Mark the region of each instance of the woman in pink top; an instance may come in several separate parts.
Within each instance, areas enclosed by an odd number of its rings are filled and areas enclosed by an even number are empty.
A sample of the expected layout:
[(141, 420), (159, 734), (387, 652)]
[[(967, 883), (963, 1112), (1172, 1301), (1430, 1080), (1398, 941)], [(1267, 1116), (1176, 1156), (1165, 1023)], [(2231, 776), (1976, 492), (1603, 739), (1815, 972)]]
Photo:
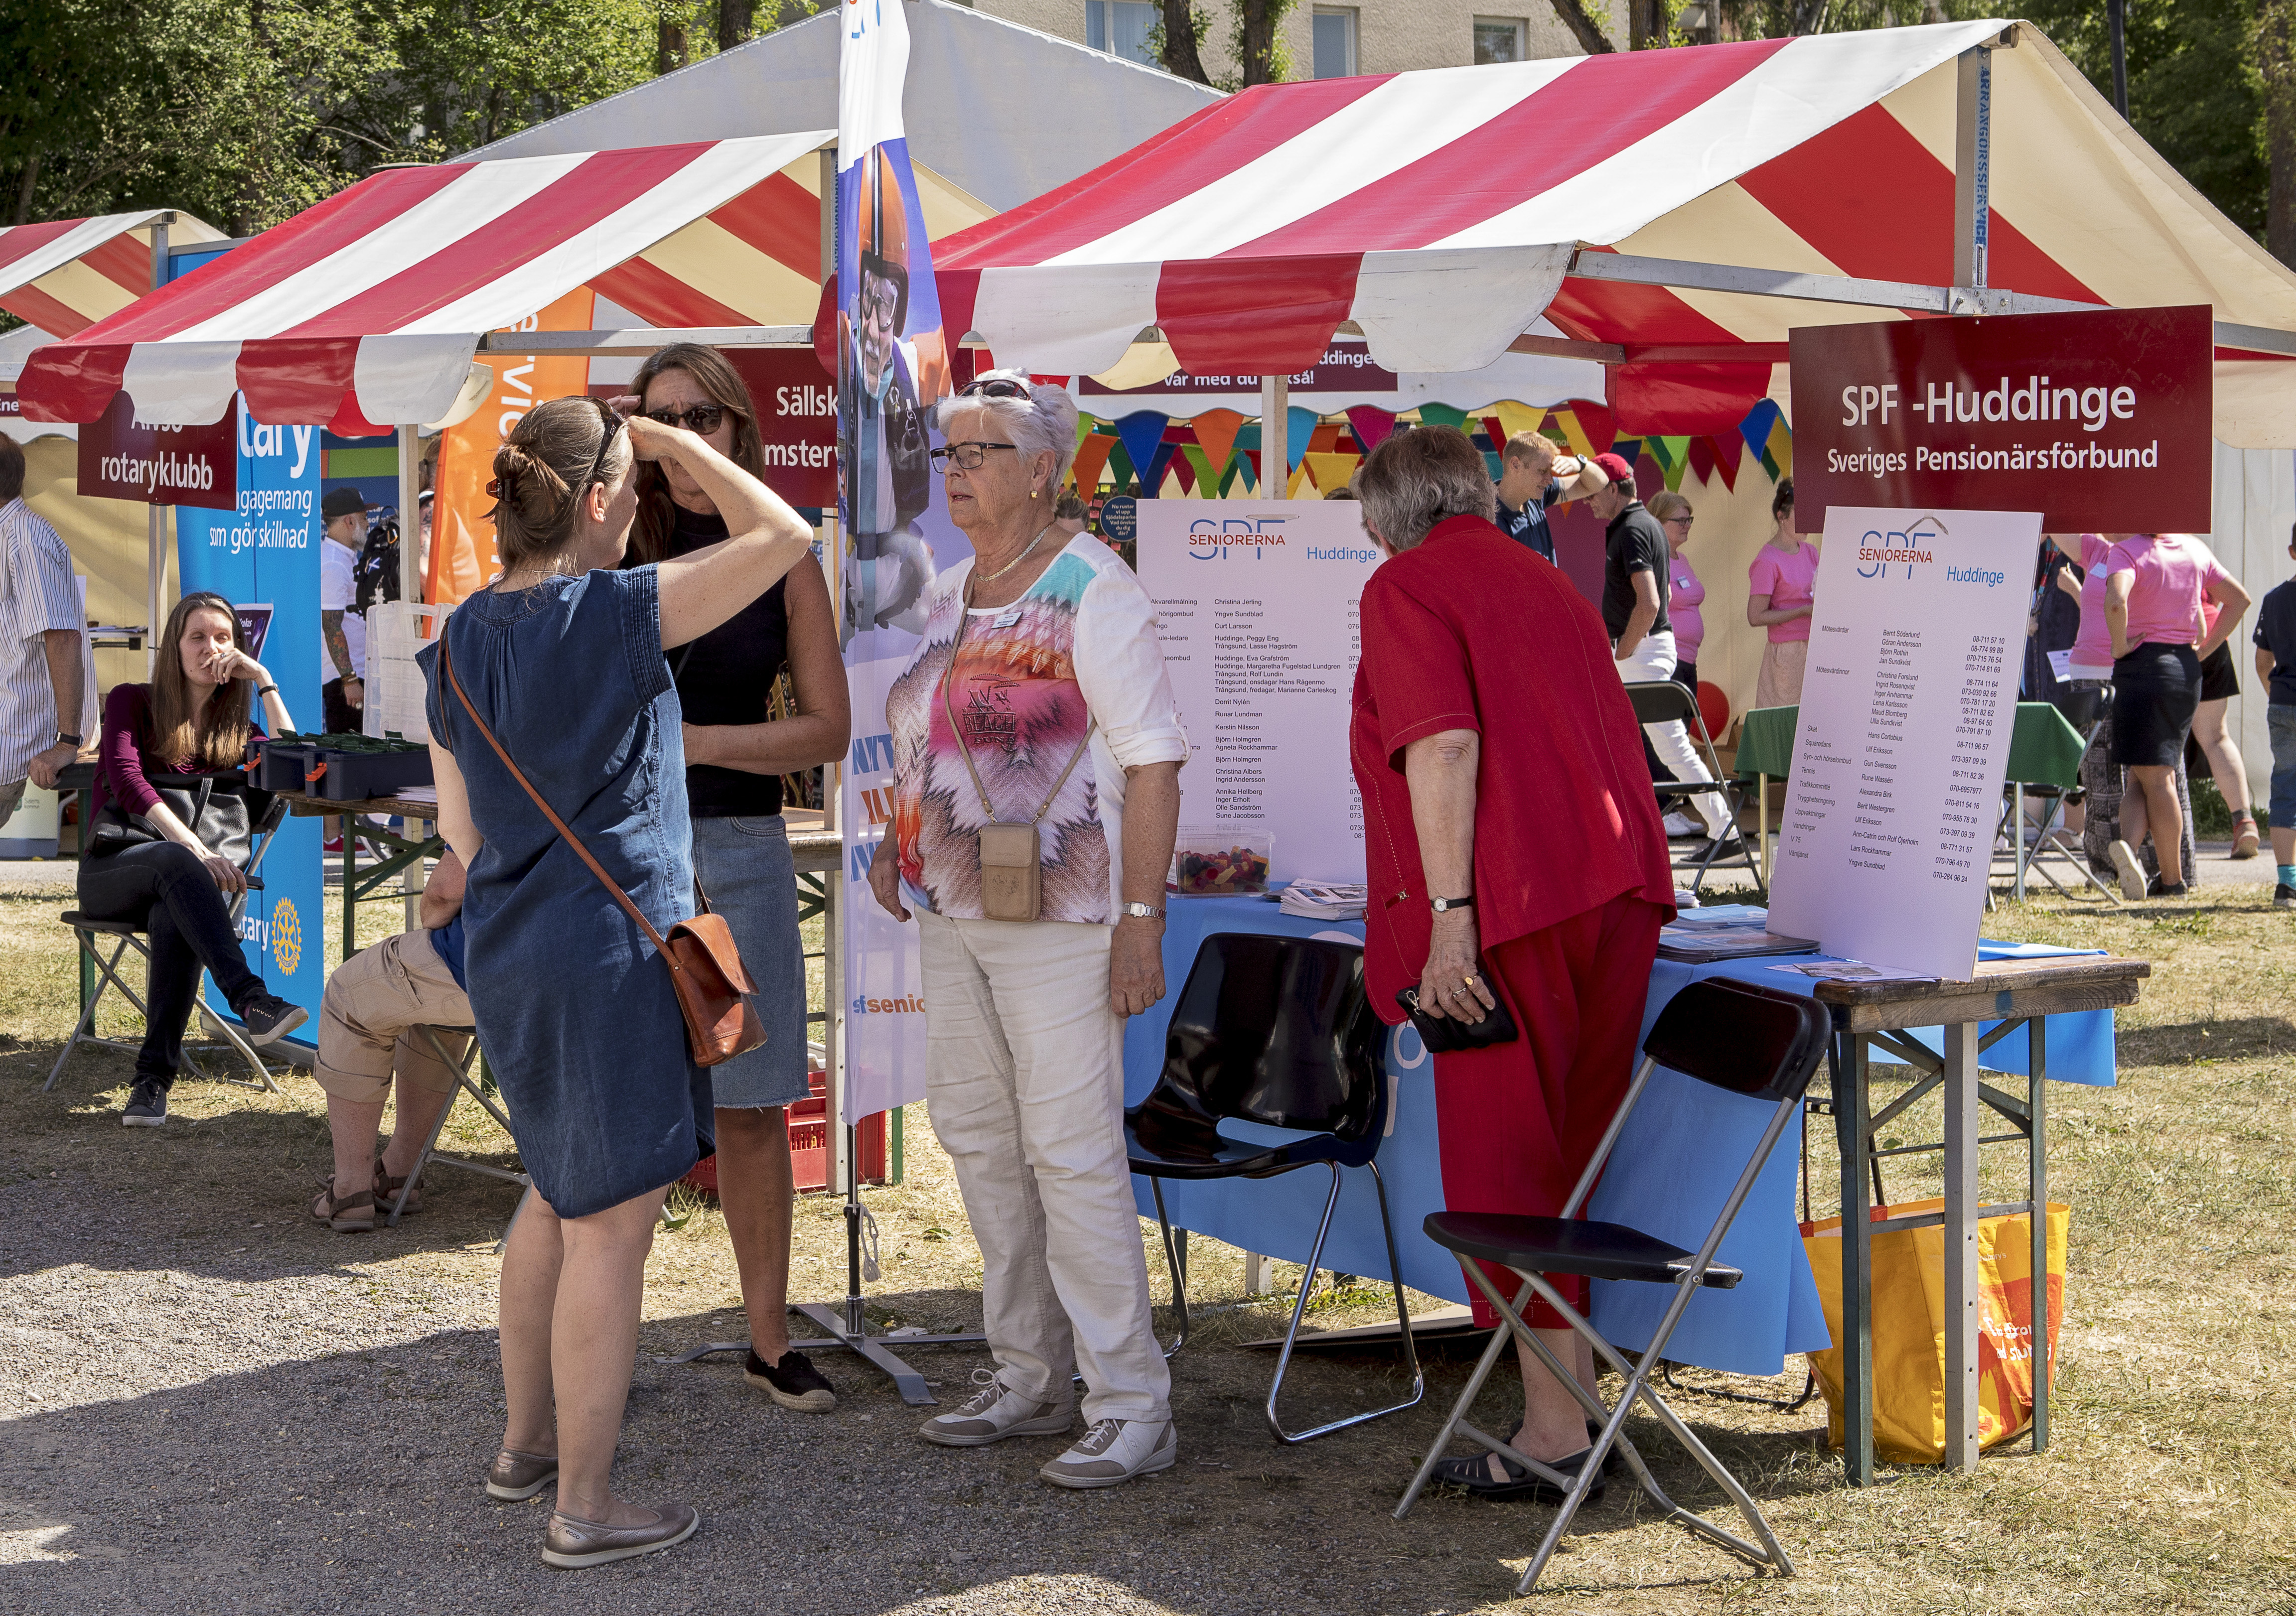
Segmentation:
[[(2105, 615), (2115, 656), (2112, 761), (2128, 770), (2134, 789), (2123, 795), (2120, 821), (2121, 834), (2110, 849), (2126, 898), (2185, 894), (2181, 842), (2183, 828), (2174, 779), (2200, 700), (2201, 663), (2243, 614), (2251, 598), (2205, 548), (2182, 535), (2120, 535), (2107, 556)], [(2159, 880), (2149, 886), (2136, 852), (2150, 827), (2153, 833)], [(2203, 595), (2227, 609), (2214, 629), (2205, 626), (2202, 608)]]
[(1747, 619), (1750, 626), (1767, 628), (1768, 637), (1758, 674), (1755, 704), (1758, 708), (1799, 704), (1807, 658), (1819, 550), (1799, 537), (1794, 527), (1794, 486), (1790, 477), (1780, 481), (1772, 505), (1776, 531), (1750, 566)]
[(1706, 597), (1705, 587), (1682, 553), (1691, 535), (1693, 514), (1689, 501), (1681, 494), (1667, 489), (1651, 496), (1644, 507), (1660, 521), (1669, 542), (1670, 560), (1667, 569), (1669, 616), (1676, 640), (1677, 660), (1674, 678), (1695, 693), (1699, 681), (1696, 665), (1703, 632), (1701, 608)]

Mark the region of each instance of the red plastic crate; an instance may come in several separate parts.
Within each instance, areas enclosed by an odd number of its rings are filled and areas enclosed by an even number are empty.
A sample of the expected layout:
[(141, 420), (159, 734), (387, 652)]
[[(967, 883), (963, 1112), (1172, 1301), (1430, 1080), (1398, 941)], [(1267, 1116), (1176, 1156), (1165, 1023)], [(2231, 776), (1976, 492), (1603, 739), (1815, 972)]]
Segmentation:
[[(828, 1192), (833, 1188), (829, 1180), (832, 1165), (825, 1074), (817, 1070), (808, 1072), (811, 1096), (786, 1108), (794, 1185), (800, 1194)], [(865, 1184), (882, 1185), (887, 1181), (887, 1113), (879, 1112), (863, 1120), (857, 1131), (862, 1179)], [(715, 1195), (718, 1189), (717, 1158), (713, 1155), (702, 1158), (683, 1181), (686, 1185)]]

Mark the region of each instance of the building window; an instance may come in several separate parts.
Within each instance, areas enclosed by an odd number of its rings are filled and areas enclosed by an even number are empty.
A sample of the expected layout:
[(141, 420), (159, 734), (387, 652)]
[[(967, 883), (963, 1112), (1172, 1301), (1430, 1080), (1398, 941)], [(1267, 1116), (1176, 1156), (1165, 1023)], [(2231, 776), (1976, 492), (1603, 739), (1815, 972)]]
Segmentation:
[(1160, 66), (1149, 47), (1151, 29), (1160, 19), (1160, 7), (1144, 0), (1086, 0), (1086, 45), (1146, 66)]
[(1357, 32), (1358, 12), (1357, 9), (1317, 5), (1312, 20), (1313, 72), (1316, 78), (1322, 79), (1353, 76), (1357, 70)]
[(1527, 60), (1527, 20), (1521, 19), (1478, 16), (1473, 19), (1473, 62), (1477, 65), (1520, 62)]

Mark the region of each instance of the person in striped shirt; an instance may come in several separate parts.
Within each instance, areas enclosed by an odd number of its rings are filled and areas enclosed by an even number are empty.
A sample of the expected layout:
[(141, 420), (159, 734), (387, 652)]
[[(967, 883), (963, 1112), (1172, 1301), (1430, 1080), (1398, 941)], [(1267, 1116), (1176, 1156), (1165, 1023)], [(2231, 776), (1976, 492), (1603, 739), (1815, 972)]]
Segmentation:
[(23, 501), (27, 459), (19, 443), (0, 435), (0, 825), (4, 825), (20, 803), (28, 783), (52, 790), (61, 770), (74, 761), (82, 746), (84, 688), (81, 611), (69, 551), (52, 526)]

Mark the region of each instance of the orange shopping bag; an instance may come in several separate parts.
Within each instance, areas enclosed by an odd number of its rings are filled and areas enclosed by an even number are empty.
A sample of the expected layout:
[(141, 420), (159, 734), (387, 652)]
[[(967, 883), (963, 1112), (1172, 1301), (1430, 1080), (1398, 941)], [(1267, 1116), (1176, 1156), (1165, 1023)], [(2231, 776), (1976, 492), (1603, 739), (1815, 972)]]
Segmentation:
[[(1872, 1307), (1874, 1445), (1877, 1456), (1896, 1463), (1940, 1463), (1946, 1447), (1943, 1227), (1934, 1226), (1876, 1233), (1872, 1239)], [(1980, 1301), (1980, 1446), (1989, 1447), (2022, 1434), (2030, 1423), (2032, 1394), (2030, 1235), (2027, 1214), (1983, 1218), (1979, 1225)], [(1841, 1342), (1842, 1271), (1841, 1218), (1802, 1225), (1805, 1244), (1832, 1337)], [(2069, 1210), (2054, 1202), (2047, 1206), (2046, 1290), (2052, 1388), (2062, 1320)], [(1829, 1442), (1841, 1448), (1844, 1431), (1841, 1352), (1838, 1347), (1808, 1358), (1829, 1408)], [(1941, 1199), (1873, 1209), (1873, 1220), (1942, 1211)]]

